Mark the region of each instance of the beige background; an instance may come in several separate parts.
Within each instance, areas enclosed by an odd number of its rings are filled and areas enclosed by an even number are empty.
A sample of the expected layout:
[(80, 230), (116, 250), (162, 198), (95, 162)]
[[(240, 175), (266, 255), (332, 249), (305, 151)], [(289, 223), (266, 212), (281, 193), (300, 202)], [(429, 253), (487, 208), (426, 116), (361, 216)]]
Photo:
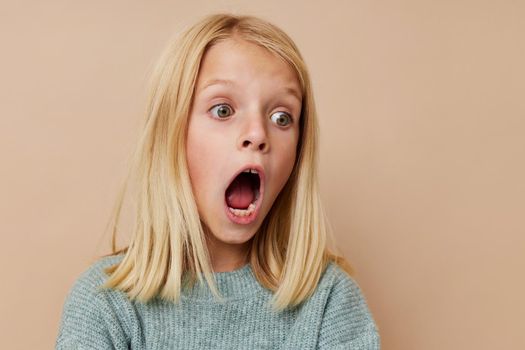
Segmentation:
[(3, 281), (0, 293), (0, 347), (4, 349), (53, 349), (64, 299), (75, 278), (100, 254), (107, 251), (109, 238), (102, 233), (138, 127), (144, 105), (147, 74), (164, 45), (180, 28), (217, 9), (258, 15), (279, 25), (296, 40), (311, 70), (321, 123), (321, 183), (327, 208), (343, 251), (358, 271), (357, 278), (378, 324), (384, 349), (525, 349), (525, 254), (525, 101), (525, 3), (521, 1), (275, 1), (260, 1), (3, 1), (0, 6), (0, 155), (1, 163), (0, 200), (0, 271)]

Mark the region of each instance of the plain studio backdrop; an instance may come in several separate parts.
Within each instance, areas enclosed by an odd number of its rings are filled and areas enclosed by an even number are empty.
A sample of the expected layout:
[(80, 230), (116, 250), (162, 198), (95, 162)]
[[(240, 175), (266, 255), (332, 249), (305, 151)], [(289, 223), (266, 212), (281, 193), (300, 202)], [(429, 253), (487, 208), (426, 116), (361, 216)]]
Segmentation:
[(357, 271), (355, 278), (363, 290), (380, 331), (383, 349), (525, 349), (525, 163), (525, 1), (388, 1), (366, 0), (344, 1), (61, 1), (3, 1), (0, 5), (0, 156), (1, 160), (0, 203), (0, 334), (2, 349), (53, 349), (64, 299), (73, 282), (99, 254), (108, 252), (110, 238), (103, 232), (140, 124), (145, 104), (147, 75), (167, 42), (184, 27), (212, 12), (223, 11), (260, 16), (280, 26), (296, 41), (311, 71), (321, 126), (320, 170), (322, 194), (341, 249)]

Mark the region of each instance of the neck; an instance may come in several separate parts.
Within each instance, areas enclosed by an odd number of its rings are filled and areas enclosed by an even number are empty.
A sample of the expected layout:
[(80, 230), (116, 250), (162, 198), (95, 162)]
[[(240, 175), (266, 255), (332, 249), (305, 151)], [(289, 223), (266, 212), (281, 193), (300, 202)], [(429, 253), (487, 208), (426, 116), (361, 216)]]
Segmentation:
[(238, 244), (232, 244), (220, 241), (212, 234), (210, 233), (205, 235), (212, 266), (214, 272), (228, 272), (236, 270), (246, 265), (249, 261), (249, 254), (252, 241), (250, 240), (246, 242)]

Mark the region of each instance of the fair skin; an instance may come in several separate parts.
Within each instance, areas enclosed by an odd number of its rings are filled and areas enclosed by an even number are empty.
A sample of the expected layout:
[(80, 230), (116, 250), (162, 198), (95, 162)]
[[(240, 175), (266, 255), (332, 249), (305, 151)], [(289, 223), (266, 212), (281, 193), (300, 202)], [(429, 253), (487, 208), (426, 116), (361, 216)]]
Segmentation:
[[(289, 177), (294, 166), (299, 135), (299, 120), (301, 112), (301, 91), (299, 82), (293, 69), (280, 58), (266, 49), (238, 38), (229, 38), (214, 45), (204, 55), (197, 80), (189, 121), (186, 146), (188, 166), (194, 195), (204, 230), (214, 272), (234, 271), (247, 263), (250, 243)], [(248, 165), (259, 165), (264, 173), (264, 184), (257, 210), (250, 222), (240, 223), (227, 215), (225, 199), (226, 190), (237, 173)]]

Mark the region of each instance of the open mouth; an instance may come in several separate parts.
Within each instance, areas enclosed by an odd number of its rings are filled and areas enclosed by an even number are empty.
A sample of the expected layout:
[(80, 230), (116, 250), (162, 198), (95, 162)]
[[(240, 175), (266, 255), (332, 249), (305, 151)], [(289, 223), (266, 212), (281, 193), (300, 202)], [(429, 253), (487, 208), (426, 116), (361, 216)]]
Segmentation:
[(262, 179), (264, 179), (262, 171), (259, 167), (248, 167), (238, 174), (232, 181), (225, 192), (225, 200), (230, 218), (237, 223), (247, 223), (253, 221), (257, 214), (259, 206), (263, 185)]

